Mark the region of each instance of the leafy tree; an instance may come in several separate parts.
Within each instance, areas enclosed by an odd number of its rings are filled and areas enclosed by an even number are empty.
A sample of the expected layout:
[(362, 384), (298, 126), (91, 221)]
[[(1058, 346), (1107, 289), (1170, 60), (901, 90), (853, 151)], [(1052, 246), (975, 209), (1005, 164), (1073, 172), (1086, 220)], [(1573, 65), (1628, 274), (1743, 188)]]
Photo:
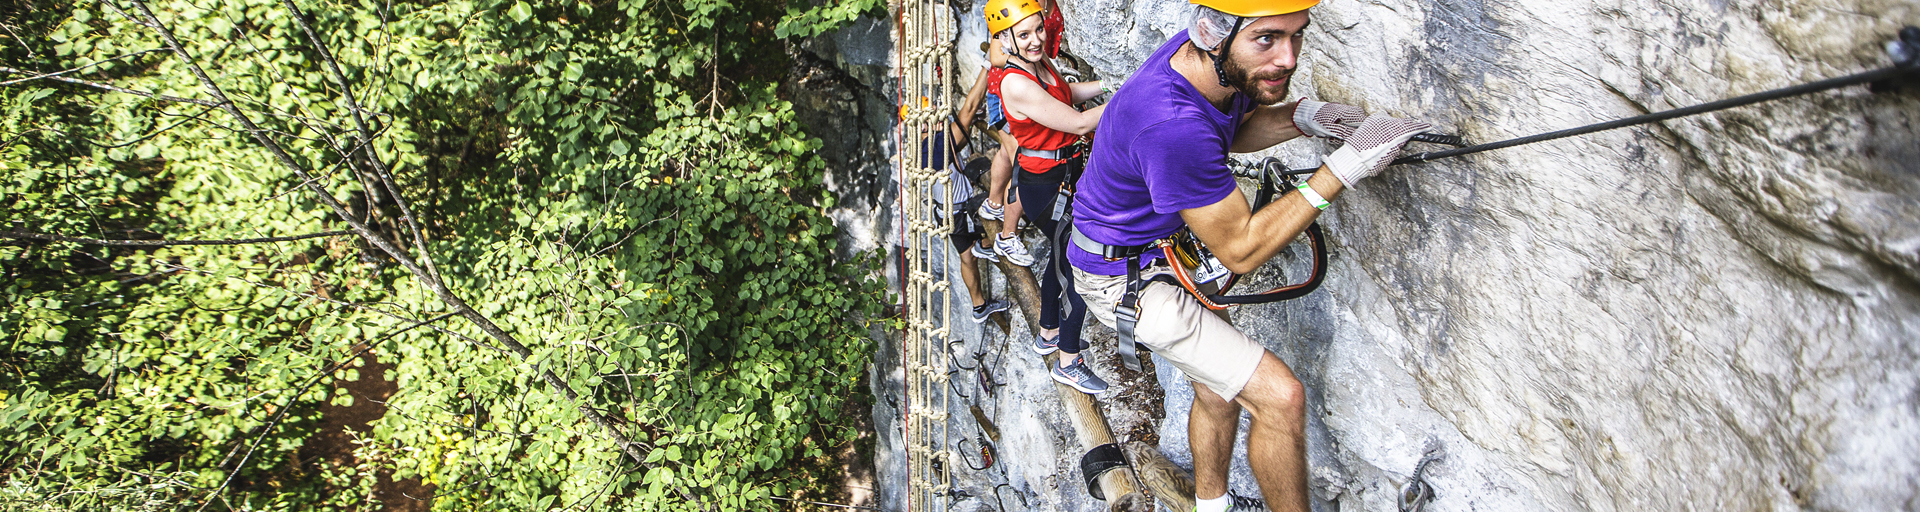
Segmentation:
[[(0, 49), (0, 207), (5, 210), (0, 319), (1, 505), (55, 509), (363, 509), (380, 475), (432, 484), (440, 509), (766, 510), (778, 507), (768, 496), (818, 491), (823, 450), (852, 441), (869, 349), (862, 321), (878, 316), (883, 298), (867, 262), (836, 261), (821, 159), (774, 86), (786, 68), (784, 38), (815, 35), (879, 6), (871, 0), (822, 7), (771, 0), (338, 2), (112, 0), (39, 4), (3, 16), (14, 43)], [(348, 463), (300, 460), (301, 449), (323, 422), (323, 406), (364, 400), (335, 387), (358, 378), (365, 353), (376, 354), (397, 390)]]

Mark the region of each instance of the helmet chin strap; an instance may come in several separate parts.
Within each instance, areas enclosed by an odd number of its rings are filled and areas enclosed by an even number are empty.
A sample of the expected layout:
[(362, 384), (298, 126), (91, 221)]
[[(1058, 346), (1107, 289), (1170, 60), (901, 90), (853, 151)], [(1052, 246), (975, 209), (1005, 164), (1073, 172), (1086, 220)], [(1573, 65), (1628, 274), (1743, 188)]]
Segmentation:
[(1003, 41), (1003, 52), (1007, 53), (1012, 58), (1018, 59), (1030, 66), (1037, 66), (1037, 62), (1025, 58), (1021, 52), (1016, 47), (1009, 36), (1006, 41)]
[(1213, 63), (1219, 85), (1223, 87), (1232, 87), (1224, 70), (1224, 64), (1229, 54), (1231, 42), (1236, 37), (1238, 32), (1242, 27), (1246, 17), (1236, 17), (1235, 25), (1220, 44), (1218, 54), (1211, 52), (1204, 52)]

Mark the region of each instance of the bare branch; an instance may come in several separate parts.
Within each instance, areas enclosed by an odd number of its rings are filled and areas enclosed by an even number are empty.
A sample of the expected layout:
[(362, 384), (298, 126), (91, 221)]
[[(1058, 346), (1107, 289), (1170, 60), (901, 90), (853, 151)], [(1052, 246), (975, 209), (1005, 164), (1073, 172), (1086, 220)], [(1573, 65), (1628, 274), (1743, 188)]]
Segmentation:
[[(347, 208), (310, 178), (309, 173), (281, 146), (234, 104), (179, 42), (172, 32), (162, 24), (143, 0), (129, 0), (145, 18), (141, 23), (155, 31), (223, 109), (238, 121), (282, 165), (306, 183), (314, 198), (347, 222), (356, 233), (387, 254), (408, 271), (425, 287), (458, 313), (521, 359), (532, 356), (532, 351), (483, 314), (474, 309), (445, 285), (436, 274), (425, 269), (392, 242), (352, 215)], [(622, 452), (644, 467), (653, 467), (645, 461), (645, 453), (604, 415), (582, 400), (570, 386), (551, 371), (545, 371), (539, 376), (555, 391), (576, 404), (579, 411), (612, 439)], [(693, 502), (701, 510), (711, 510), (704, 502), (681, 485), (674, 485), (681, 498)], [(211, 503), (209, 499), (201, 508)]]
[[(166, 101), (188, 103), (209, 106), (218, 106), (214, 103), (204, 100), (183, 98), (140, 91), (99, 83), (59, 76), (44, 76), (44, 78), (102, 89), (110, 91), (124, 93)], [(4, 66), (0, 66), (0, 72), (20, 74), (31, 74), (32, 72)]]
[(0, 231), (0, 238), (29, 239), (70, 242), (94, 245), (155, 247), (160, 246), (217, 246), (280, 242), (336, 236), (353, 235), (353, 231), (333, 231), (281, 237), (216, 240), (106, 240), (49, 234), (8, 231)]
[[(312, 293), (297, 291), (282, 287), (234, 276), (226, 276), (226, 278), (253, 285), (339, 306), (370, 312), (400, 321), (417, 321), (396, 313), (369, 306), (364, 303), (351, 302), (325, 297)], [(511, 352), (501, 347), (485, 343), (463, 334), (435, 325), (427, 325), (428, 328), (475, 346), (510, 355)], [(153, 260), (156, 266), (172, 270), (195, 272), (204, 275), (215, 275), (210, 271), (161, 260)], [(386, 305), (393, 306), (393, 304), (380, 303)]]
[(45, 78), (57, 78), (65, 74), (83, 70), (96, 66), (128, 58), (151, 53), (165, 51), (162, 49), (151, 49), (143, 51), (126, 54), (85, 65), (61, 71), (1, 82), (0, 86), (5, 86), (28, 81)]
[(293, 20), (299, 25), (326, 66), (330, 77), (342, 91), (341, 97), (346, 101), (349, 112), (357, 130), (356, 138), (361, 146), (367, 146), (368, 158), (389, 195), (401, 210), (408, 229), (414, 240), (414, 245), (422, 254), (422, 262), (435, 279), (441, 279), (441, 275), (431, 258), (427, 257), (427, 246), (417, 217), (398, 188), (390, 171), (382, 160), (375, 155), (371, 145), (372, 131), (368, 128), (364, 113), (336, 59), (312, 27), (305, 12), (297, 7), (291, 0), (282, 0)]

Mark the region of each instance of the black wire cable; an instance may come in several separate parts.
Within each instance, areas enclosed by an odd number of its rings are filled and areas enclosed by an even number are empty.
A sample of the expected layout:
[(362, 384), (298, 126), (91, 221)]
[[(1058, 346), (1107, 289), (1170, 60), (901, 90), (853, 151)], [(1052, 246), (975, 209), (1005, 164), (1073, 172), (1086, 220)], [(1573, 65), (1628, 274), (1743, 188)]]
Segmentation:
[[(1540, 134), (1462, 148), (1438, 151), (1417, 153), (1394, 160), (1393, 165), (1417, 163), (1569, 137), (1624, 127), (1655, 122), (1848, 86), (1882, 81), (1920, 73), (1920, 63), (1913, 58), (1914, 50), (1907, 50), (1907, 55), (1896, 56), (1904, 61), (1886, 68), (1725, 99), (1708, 103)], [(1899, 44), (1914, 45), (1913, 39), (1920, 36), (1920, 29), (1908, 27), (1901, 31)]]

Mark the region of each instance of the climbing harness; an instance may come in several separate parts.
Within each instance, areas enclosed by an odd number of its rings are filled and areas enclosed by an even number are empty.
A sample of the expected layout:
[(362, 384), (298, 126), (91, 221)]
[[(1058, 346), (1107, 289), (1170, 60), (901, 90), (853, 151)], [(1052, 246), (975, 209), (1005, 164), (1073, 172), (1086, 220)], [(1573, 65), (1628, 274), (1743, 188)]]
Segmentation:
[[(1139, 294), (1152, 282), (1158, 281), (1177, 286), (1186, 291), (1208, 309), (1219, 310), (1238, 305), (1267, 303), (1303, 297), (1318, 288), (1325, 276), (1327, 253), (1324, 233), (1317, 221), (1304, 230), (1313, 255), (1313, 268), (1305, 281), (1279, 286), (1262, 292), (1240, 295), (1228, 295), (1241, 276), (1228, 270), (1185, 228), (1146, 244), (1131, 246), (1113, 246), (1095, 241), (1076, 230), (1071, 231), (1071, 243), (1090, 253), (1111, 261), (1126, 260), (1127, 277), (1123, 295), (1115, 310), (1118, 351), (1124, 364), (1136, 371), (1141, 368), (1135, 334), (1139, 316)], [(1256, 211), (1270, 203), (1283, 190), (1292, 190), (1318, 169), (1288, 170), (1273, 157), (1259, 164), (1242, 168), (1236, 175), (1261, 179), (1261, 185), (1253, 207)], [(1167, 269), (1142, 277), (1142, 264), (1147, 258), (1164, 263)]]
[(1735, 97), (1703, 104), (1550, 132), (1450, 150), (1417, 153), (1394, 160), (1393, 165), (1417, 163), (1569, 137), (1722, 110), (1859, 84), (1872, 84), (1880, 88), (1896, 79), (1909, 78), (1920, 73), (1920, 27), (1905, 26), (1898, 33), (1896, 39), (1886, 45), (1894, 64), (1880, 69)]

